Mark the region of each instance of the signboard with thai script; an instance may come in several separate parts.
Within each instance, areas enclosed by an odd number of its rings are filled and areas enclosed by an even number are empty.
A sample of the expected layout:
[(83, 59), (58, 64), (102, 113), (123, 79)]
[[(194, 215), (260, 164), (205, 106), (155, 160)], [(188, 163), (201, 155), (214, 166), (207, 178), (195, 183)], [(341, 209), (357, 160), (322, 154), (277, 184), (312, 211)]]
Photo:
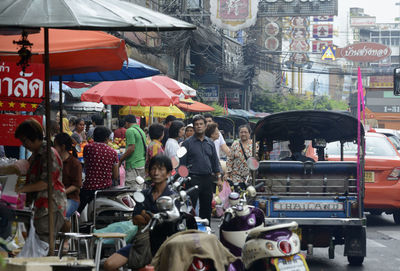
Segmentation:
[(350, 26), (353, 27), (368, 27), (375, 26), (376, 24), (376, 17), (372, 17), (364, 16), (362, 17), (350, 17)]
[(298, 16), (321, 16), (338, 15), (338, 0), (260, 0), (259, 7), (259, 12), (258, 16), (269, 17), (275, 17)]
[(220, 28), (225, 29), (232, 31), (237, 31), (254, 25), (257, 17), (258, 7), (259, 0), (210, 0), (210, 4), (211, 20), (216, 26)]
[[(393, 87), (393, 76), (370, 76), (369, 85), (369, 87), (380, 88), (384, 88)], [(393, 93), (391, 93), (392, 95), (393, 97)], [(384, 97), (386, 97), (385, 95)], [(391, 96), (390, 98), (392, 98)]]
[(312, 52), (317, 53), (321, 53), (323, 49), (323, 47), (331, 46), (333, 45), (333, 41), (329, 40), (313, 40), (312, 43)]
[(391, 49), (387, 46), (382, 44), (369, 42), (362, 42), (358, 43), (346, 46), (346, 47), (337, 49), (337, 56), (345, 58), (348, 60), (356, 62), (377, 62), (386, 58), (391, 55)]
[(26, 69), (25, 73), (22, 72), (21, 68), (14, 63), (0, 62), (0, 99), (7, 100), (20, 101), (36, 103), (40, 103), (44, 97), (44, 65), (40, 64), (32, 63)]
[(313, 25), (313, 38), (319, 38), (317, 39), (326, 38), (332, 38), (333, 36), (333, 25), (331, 24), (315, 24), (317, 25)]
[(19, 146), (21, 145), (21, 141), (15, 138), (14, 135), (16, 129), (20, 123), (27, 119), (32, 118), (36, 119), (42, 126), (42, 116), (21, 115), (5, 114), (0, 114), (0, 131), (1, 129), (0, 138), (0, 145), (9, 146)]
[(202, 101), (218, 102), (219, 96), (219, 86), (217, 85), (213, 85), (209, 86), (202, 86), (197, 89), (197, 94), (204, 100)]

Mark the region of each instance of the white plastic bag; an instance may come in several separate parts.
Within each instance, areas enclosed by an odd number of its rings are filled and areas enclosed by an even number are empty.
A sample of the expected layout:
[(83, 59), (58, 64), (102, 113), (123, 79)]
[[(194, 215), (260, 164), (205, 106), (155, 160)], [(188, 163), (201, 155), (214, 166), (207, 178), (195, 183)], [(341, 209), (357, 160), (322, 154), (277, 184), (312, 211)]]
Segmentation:
[(43, 257), (48, 255), (49, 248), (49, 244), (41, 240), (40, 239), (38, 235), (36, 233), (32, 217), (30, 224), (30, 228), (28, 237), (25, 242), (25, 244), (20, 252), (17, 257)]

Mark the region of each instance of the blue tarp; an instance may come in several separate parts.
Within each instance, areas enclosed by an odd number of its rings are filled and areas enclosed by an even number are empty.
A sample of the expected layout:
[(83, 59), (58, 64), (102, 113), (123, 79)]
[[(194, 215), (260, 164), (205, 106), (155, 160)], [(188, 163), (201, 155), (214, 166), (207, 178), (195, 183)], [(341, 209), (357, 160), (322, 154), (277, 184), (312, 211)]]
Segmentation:
[[(113, 71), (98, 72), (67, 75), (62, 75), (62, 81), (90, 82), (113, 81), (134, 79), (147, 77), (160, 74), (159, 70), (153, 67), (147, 65), (138, 61), (129, 58), (128, 64), (125, 62), (121, 70)], [(50, 81), (59, 81), (59, 76), (52, 76)]]

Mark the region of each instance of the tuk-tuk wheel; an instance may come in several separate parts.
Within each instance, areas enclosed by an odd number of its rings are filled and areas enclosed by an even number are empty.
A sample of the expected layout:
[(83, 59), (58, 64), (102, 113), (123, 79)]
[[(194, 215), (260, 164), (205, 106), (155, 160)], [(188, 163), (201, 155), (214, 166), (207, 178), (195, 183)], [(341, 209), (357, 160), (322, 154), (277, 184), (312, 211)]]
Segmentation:
[(349, 265), (354, 266), (361, 266), (364, 260), (364, 257), (362, 256), (347, 256), (349, 264)]
[(393, 216), (394, 220), (397, 225), (400, 225), (400, 212), (399, 210), (395, 210), (397, 211), (394, 211)]

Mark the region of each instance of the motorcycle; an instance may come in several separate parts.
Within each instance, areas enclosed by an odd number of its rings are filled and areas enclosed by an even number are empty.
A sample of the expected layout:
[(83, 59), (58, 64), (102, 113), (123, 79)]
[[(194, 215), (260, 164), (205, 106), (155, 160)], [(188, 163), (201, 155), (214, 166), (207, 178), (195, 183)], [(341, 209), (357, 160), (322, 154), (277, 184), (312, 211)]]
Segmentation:
[(309, 271), (309, 269), (304, 256), (300, 252), (300, 240), (298, 235), (294, 232), (298, 227), (297, 222), (293, 222), (289, 223), (281, 224), (253, 229), (248, 235), (242, 250), (242, 260), (246, 271), (274, 270), (287, 271), (285, 270)]
[[(99, 190), (95, 192), (94, 200), (91, 201), (79, 215), (79, 223), (80, 231), (89, 233), (93, 229), (99, 229), (105, 227), (111, 223), (130, 220), (136, 203), (133, 198), (133, 195), (138, 191), (127, 188), (111, 188), (113, 189)], [(144, 182), (143, 178), (137, 176), (138, 182)]]
[[(242, 252), (242, 248), (245, 244), (246, 239), (250, 231), (254, 229), (260, 229), (264, 227), (264, 222), (265, 216), (262, 210), (257, 207), (249, 205), (248, 202), (252, 200), (257, 192), (254, 186), (247, 186), (243, 183), (233, 183), (234, 191), (229, 196), (229, 203), (230, 207), (225, 211), (220, 228), (220, 241), (234, 256), (241, 256)], [(243, 265), (241, 261), (237, 261), (231, 265), (229, 270), (231, 271), (244, 269)]]

